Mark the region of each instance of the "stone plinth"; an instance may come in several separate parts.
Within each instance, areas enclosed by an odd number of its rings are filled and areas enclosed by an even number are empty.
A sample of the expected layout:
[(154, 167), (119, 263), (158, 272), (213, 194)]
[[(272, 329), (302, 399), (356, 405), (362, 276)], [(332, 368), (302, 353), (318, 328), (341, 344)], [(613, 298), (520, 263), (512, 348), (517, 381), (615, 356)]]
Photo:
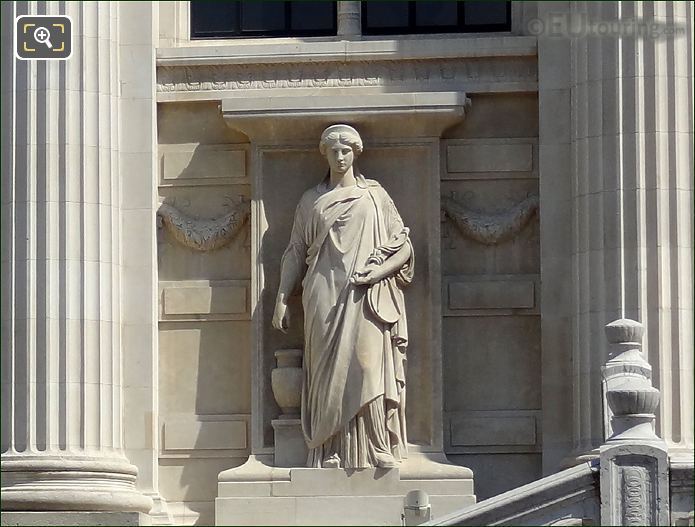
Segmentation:
[(609, 442), (600, 448), (601, 525), (669, 525), (669, 487), (668, 458), (665, 444), (656, 444), (629, 442)]
[(308, 451), (302, 430), (300, 419), (277, 419), (271, 421), (274, 431), (275, 450), (274, 457), (275, 462), (274, 465), (278, 467), (299, 467), (305, 465), (307, 460)]
[[(352, 470), (301, 468), (284, 469), (265, 465), (263, 460), (253, 456), (241, 467), (222, 472), (219, 479), (216, 503), (216, 525), (401, 525), (405, 495), (414, 490), (424, 491), (429, 497), (432, 517), (440, 516), (475, 503), (472, 472), (465, 468), (439, 463), (422, 464), (421, 454), (403, 463), (401, 468)], [(416, 473), (419, 466), (427, 466), (435, 469)]]
[(8, 512), (3, 512), (1, 516), (0, 525), (4, 526), (43, 526), (47, 525), (58, 526), (111, 526), (115, 525), (127, 527), (134, 526), (147, 526), (152, 525), (150, 515), (134, 512)]

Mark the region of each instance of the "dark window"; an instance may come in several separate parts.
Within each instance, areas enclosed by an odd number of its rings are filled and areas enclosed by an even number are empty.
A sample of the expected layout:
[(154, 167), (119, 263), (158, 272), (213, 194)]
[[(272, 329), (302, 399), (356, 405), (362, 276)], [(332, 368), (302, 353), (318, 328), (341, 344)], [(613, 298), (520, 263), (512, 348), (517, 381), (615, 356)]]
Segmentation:
[(325, 1), (205, 1), (193, 0), (191, 4), (191, 39), (248, 37), (265, 36), (309, 36), (336, 35), (336, 2)]
[(431, 33), (511, 31), (511, 2), (498, 0), (478, 1), (395, 1), (384, 0), (362, 2), (362, 33), (368, 35)]

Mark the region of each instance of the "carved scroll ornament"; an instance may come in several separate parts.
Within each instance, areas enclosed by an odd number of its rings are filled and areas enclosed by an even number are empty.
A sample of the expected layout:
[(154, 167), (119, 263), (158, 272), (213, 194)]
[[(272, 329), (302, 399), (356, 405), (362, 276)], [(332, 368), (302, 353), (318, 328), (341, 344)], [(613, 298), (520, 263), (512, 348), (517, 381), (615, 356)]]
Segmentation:
[(442, 208), (446, 216), (450, 218), (464, 236), (487, 245), (494, 245), (512, 238), (522, 230), (537, 210), (539, 206), (539, 199), (537, 195), (531, 195), (516, 205), (505, 211), (489, 214), (469, 209), (452, 197), (442, 197)]
[(163, 203), (157, 212), (158, 218), (158, 225), (167, 229), (179, 243), (194, 250), (201, 251), (210, 251), (218, 249), (228, 244), (240, 230), (247, 220), (250, 214), (250, 201), (242, 201), (229, 213), (219, 219), (195, 219), (185, 214), (170, 204)]

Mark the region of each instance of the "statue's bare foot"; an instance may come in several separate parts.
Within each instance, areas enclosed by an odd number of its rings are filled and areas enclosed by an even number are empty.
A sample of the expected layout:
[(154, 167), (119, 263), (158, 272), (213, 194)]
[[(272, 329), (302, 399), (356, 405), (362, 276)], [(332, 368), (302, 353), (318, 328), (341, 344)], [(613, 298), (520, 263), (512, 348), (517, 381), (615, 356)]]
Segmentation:
[(326, 468), (340, 468), (340, 459), (338, 455), (334, 453), (327, 458), (323, 461), (323, 467)]

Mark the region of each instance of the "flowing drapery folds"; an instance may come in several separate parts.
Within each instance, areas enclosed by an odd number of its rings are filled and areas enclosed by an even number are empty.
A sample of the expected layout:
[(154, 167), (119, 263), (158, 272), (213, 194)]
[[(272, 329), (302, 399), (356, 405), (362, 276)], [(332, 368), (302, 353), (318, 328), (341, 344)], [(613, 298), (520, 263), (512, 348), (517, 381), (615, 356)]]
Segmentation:
[(414, 263), (412, 246), (409, 261), (395, 273), (370, 286), (355, 285), (349, 281), (354, 272), (368, 262), (381, 263), (409, 242), (408, 232), (392, 200), (379, 183), (358, 176), (356, 186), (330, 188), (327, 181), (305, 192), (297, 208), (290, 243), (282, 259), (294, 258), (297, 263), (305, 264), (302, 295), (305, 320), (304, 384), (302, 398), (302, 426), (310, 450), (309, 466), (320, 467), (327, 454), (336, 453), (345, 469), (384, 465), (384, 459), (400, 459), (406, 455), (405, 396), (405, 369), (407, 338), (407, 323), (402, 288), (412, 280)]

